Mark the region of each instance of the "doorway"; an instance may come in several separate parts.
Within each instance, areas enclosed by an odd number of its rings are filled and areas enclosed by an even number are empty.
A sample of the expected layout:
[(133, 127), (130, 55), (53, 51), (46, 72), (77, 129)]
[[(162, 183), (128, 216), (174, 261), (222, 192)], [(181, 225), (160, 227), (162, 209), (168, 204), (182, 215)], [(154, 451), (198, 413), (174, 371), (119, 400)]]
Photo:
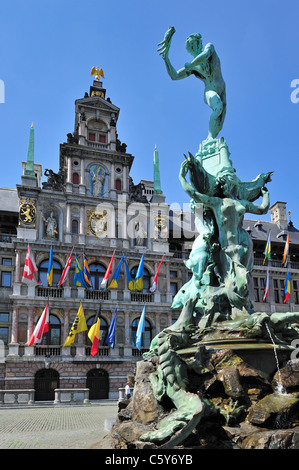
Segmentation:
[(34, 387), (35, 389), (35, 401), (54, 401), (55, 397), (54, 389), (59, 388), (59, 374), (56, 370), (49, 368), (51, 369), (42, 369), (38, 371), (35, 375)]

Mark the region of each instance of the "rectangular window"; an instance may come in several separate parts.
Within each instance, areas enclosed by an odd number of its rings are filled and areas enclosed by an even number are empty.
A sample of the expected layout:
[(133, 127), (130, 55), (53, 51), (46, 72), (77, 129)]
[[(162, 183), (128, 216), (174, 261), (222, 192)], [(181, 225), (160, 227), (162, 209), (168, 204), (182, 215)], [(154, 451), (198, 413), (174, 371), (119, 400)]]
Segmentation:
[(8, 327), (0, 327), (0, 340), (2, 340), (7, 346), (8, 342), (8, 335), (9, 331)]
[(177, 278), (177, 271), (170, 271), (170, 277), (173, 278)]
[(104, 135), (99, 135), (99, 142), (102, 143), (106, 143), (106, 136)]
[(9, 322), (9, 313), (0, 313), (0, 322)]
[(173, 296), (175, 296), (177, 294), (178, 290), (178, 284), (175, 282), (171, 282), (170, 285), (170, 290)]
[(11, 287), (11, 272), (4, 272), (4, 270), (1, 274), (1, 286), (4, 287)]
[(89, 133), (88, 139), (90, 140), (88, 141), (95, 141), (95, 134), (93, 133)]
[(295, 304), (299, 304), (299, 288), (298, 284), (296, 280), (293, 280), (293, 290), (294, 300)]
[(12, 266), (12, 259), (10, 258), (2, 258), (2, 265), (8, 266)]

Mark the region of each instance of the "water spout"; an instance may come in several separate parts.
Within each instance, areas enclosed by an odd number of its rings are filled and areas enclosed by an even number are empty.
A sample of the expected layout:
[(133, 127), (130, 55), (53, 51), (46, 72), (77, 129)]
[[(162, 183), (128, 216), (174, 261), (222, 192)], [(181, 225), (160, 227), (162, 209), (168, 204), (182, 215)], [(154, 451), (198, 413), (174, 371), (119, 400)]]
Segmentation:
[(279, 366), (279, 363), (276, 348), (277, 347), (275, 343), (271, 334), (270, 329), (267, 322), (266, 321), (265, 325), (272, 343), (274, 348), (274, 353), (277, 366), (278, 378), (278, 383), (276, 389), (277, 393), (281, 394), (282, 395), (286, 395), (287, 393), (285, 388), (282, 383), (281, 374)]

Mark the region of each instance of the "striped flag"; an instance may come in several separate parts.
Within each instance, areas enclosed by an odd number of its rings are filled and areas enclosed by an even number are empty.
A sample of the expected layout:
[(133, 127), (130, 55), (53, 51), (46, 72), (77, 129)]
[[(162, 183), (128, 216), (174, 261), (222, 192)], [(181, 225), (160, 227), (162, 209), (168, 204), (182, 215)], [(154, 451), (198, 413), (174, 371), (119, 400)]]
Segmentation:
[(164, 255), (163, 255), (159, 265), (156, 273), (154, 279), (153, 283), (150, 289), (150, 292), (154, 293), (157, 287), (158, 273), (159, 275), (160, 268), (162, 264), (164, 257)]
[(117, 312), (117, 308), (115, 308), (114, 314), (110, 325), (105, 343), (109, 345), (110, 347), (114, 348), (115, 342), (115, 336), (116, 322)]
[(141, 349), (142, 335), (144, 331), (145, 323), (145, 305), (144, 307), (138, 324), (136, 335), (136, 346), (140, 351)]
[(64, 269), (61, 276), (60, 280), (58, 284), (58, 287), (62, 287), (61, 286), (65, 281), (66, 280), (70, 269), (72, 257), (74, 247), (72, 250), (69, 256)]
[(115, 272), (108, 288), (116, 288), (118, 287), (118, 283), (120, 274), (121, 267), (124, 257), (124, 255), (123, 255), (119, 263)]
[(107, 285), (110, 273), (112, 266), (113, 261), (115, 252), (115, 249), (112, 256), (112, 257), (108, 266), (105, 274), (100, 286), (101, 289), (105, 289)]
[(266, 246), (264, 254), (265, 255), (263, 263), (263, 265), (265, 264), (266, 260), (270, 259), (271, 255), (271, 245), (270, 232), (269, 232)]
[(83, 269), (84, 279), (87, 287), (91, 288), (93, 287), (92, 284), (91, 277), (89, 269), (88, 264), (86, 257), (85, 251), (83, 249)]
[(269, 268), (267, 271), (267, 275), (266, 282), (264, 290), (265, 294), (264, 292), (263, 302), (265, 302), (269, 292)]
[(49, 309), (48, 302), (47, 304), (39, 319), (39, 320), (29, 340), (28, 345), (28, 346), (32, 346), (33, 344), (37, 344), (41, 343), (43, 336), (43, 334), (47, 333), (49, 330)]
[(48, 270), (47, 274), (48, 286), (52, 287), (53, 281), (53, 246), (51, 243), (50, 256), (49, 254)]
[(22, 278), (22, 282), (31, 285), (35, 285), (40, 284), (42, 283), (37, 280), (37, 270), (33, 254), (31, 252), (29, 245), (27, 247), (27, 251), (25, 263)]
[(283, 257), (282, 262), (282, 266), (286, 267), (287, 266), (289, 250), (289, 235), (288, 233), (287, 238), (284, 249)]
[(85, 318), (83, 308), (81, 303), (77, 314), (70, 331), (63, 346), (63, 347), (68, 346), (74, 342), (75, 336), (76, 334), (87, 330), (87, 326)]
[(100, 336), (100, 324), (101, 304), (98, 311), (93, 324), (90, 329), (88, 333), (88, 336), (91, 342), (92, 342), (91, 355), (94, 356), (97, 354), (99, 346)]
[(289, 271), (288, 271), (286, 280), (285, 289), (285, 298), (283, 302), (284, 303), (286, 303), (288, 300), (290, 296), (290, 292), (291, 288), (290, 278)]

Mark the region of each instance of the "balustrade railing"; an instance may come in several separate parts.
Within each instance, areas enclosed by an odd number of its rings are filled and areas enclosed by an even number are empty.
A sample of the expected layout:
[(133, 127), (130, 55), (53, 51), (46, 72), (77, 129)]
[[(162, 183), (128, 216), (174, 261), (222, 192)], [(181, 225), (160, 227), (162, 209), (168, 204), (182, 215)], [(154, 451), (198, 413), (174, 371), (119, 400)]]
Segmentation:
[(131, 301), (134, 302), (149, 303), (154, 301), (154, 295), (149, 293), (143, 293), (131, 292)]
[(36, 287), (36, 294), (38, 297), (53, 298), (62, 298), (63, 296), (63, 290), (62, 288), (48, 287), (47, 287), (40, 286)]

